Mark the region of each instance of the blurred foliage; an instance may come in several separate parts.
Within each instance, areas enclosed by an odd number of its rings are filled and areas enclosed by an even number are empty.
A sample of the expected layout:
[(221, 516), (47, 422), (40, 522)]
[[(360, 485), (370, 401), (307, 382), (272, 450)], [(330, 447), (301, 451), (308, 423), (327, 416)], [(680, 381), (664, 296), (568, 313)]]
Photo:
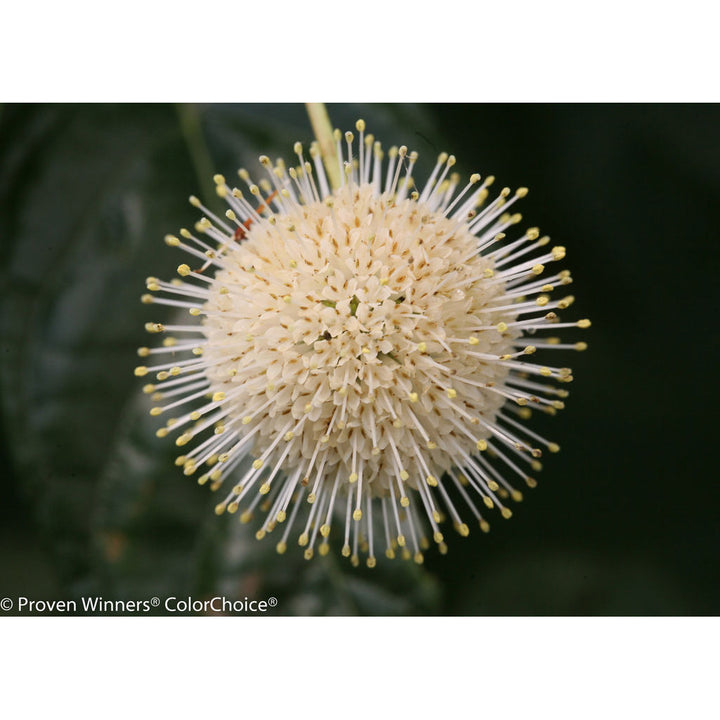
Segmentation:
[[(568, 412), (541, 429), (562, 439), (566, 453), (549, 463), (540, 484), (510, 524), (496, 522), (488, 537), (452, 538), (446, 559), (429, 552), (425, 566), (379, 560), (376, 570), (354, 569), (339, 555), (306, 562), (298, 550), (279, 557), (271, 541), (256, 542), (253, 528), (213, 514), (214, 498), (173, 466), (174, 445), (155, 437), (156, 426), (133, 372), (136, 348), (147, 343), (144, 322), (167, 319), (139, 302), (146, 275), (171, 276), (180, 259), (161, 239), (196, 219), (186, 197), (212, 192), (211, 173), (233, 175), (237, 167), (256, 168), (258, 154), (289, 157), (293, 141), (312, 139), (303, 106), (27, 105), (4, 107), (0, 116), (0, 375), (4, 491), (1, 593), (69, 598), (88, 594), (118, 599), (176, 596), (278, 597), (278, 614), (675, 614), (712, 611), (718, 600), (716, 572), (706, 571), (718, 548), (717, 525), (685, 504), (674, 489), (690, 474), (701, 483), (703, 461), (664, 448), (662, 465), (656, 459), (675, 402), (684, 402), (685, 417), (693, 408), (661, 367), (628, 364), (666, 324), (681, 323), (682, 313), (666, 305), (662, 324), (653, 325), (652, 312), (672, 281), (677, 294), (679, 269), (652, 251), (668, 248), (688, 226), (701, 239), (712, 225), (719, 195), (717, 155), (701, 144), (717, 127), (717, 117), (672, 110), (538, 108), (534, 115), (513, 106), (330, 106), (333, 123), (347, 129), (361, 116), (383, 144), (405, 143), (421, 152), (420, 177), (442, 149), (456, 153), (461, 172), (495, 172), (502, 183), (532, 187), (524, 210), (531, 224), (546, 223), (570, 250), (570, 265), (578, 282), (578, 316), (590, 315), (595, 322), (590, 351), (582, 359)], [(666, 358), (697, 345), (681, 325)], [(684, 245), (685, 259), (700, 265), (707, 260), (691, 242)], [(662, 206), (673, 196), (688, 204), (676, 217)], [(687, 427), (671, 428), (678, 441), (693, 442)], [(652, 247), (643, 233), (639, 210), (653, 231)], [(643, 399), (617, 412), (623, 398), (633, 393)], [(668, 180), (668, 170), (682, 172), (683, 189)], [(667, 387), (661, 403), (646, 388)], [(708, 284), (700, 288), (697, 302), (708, 303)], [(673, 535), (662, 526), (668, 517), (674, 518)], [(648, 319), (641, 334), (636, 329), (639, 316)], [(643, 261), (656, 282), (639, 270)]]
[[(430, 575), (411, 565), (377, 570), (371, 578), (332, 557), (307, 563), (299, 551), (279, 559), (271, 541), (257, 543), (253, 529), (214, 515), (211, 494), (181, 474), (173, 464), (174, 444), (155, 438), (157, 423), (148, 418), (148, 402), (132, 372), (146, 321), (167, 320), (138, 302), (147, 275), (172, 275), (179, 260), (161, 239), (194, 219), (186, 197), (211, 181), (210, 171), (233, 173), (238, 165), (256, 166), (259, 152), (286, 154), (295, 138), (311, 139), (303, 107), (95, 106), (9, 107), (3, 120), (2, 212), (3, 293), (0, 319), (3, 342), (1, 376), (4, 418), (15, 472), (39, 528), (50, 547), (60, 589), (72, 596), (97, 595), (118, 599), (173, 595), (201, 597), (223, 591), (229, 597), (278, 597), (282, 611), (291, 614), (407, 614), (432, 611), (440, 595)], [(386, 131), (403, 126), (413, 109), (379, 111), (376, 125)], [(355, 113), (338, 120), (354, 123)]]

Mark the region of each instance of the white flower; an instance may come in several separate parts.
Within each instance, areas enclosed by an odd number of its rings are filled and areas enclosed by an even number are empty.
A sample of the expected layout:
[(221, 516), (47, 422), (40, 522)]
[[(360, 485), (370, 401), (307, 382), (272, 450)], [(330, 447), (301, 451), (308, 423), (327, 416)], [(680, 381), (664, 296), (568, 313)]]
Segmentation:
[(356, 563), (361, 550), (372, 568), (380, 544), (389, 558), (399, 552), (421, 563), (430, 536), (446, 552), (441, 523), (447, 518), (461, 535), (469, 534), (468, 520), (474, 517), (485, 532), (489, 526), (482, 513), (496, 506), (505, 518), (512, 514), (505, 500), (520, 501), (518, 481), (534, 486), (527, 469), (540, 470), (541, 448), (557, 451), (558, 446), (524, 427), (529, 405), (553, 414), (568, 393), (554, 384), (571, 381), (571, 370), (528, 361), (536, 350), (584, 348), (584, 343), (564, 345), (556, 337), (528, 343), (528, 333), (589, 325), (589, 321), (560, 322), (555, 311), (571, 305), (572, 297), (552, 300), (549, 293), (571, 282), (569, 272), (548, 269), (566, 255), (535, 228), (508, 236), (522, 218), (508, 209), (528, 191), (503, 189), (491, 202), (485, 202), (494, 179), (473, 175), (463, 189), (450, 171), (456, 160), (442, 153), (425, 186), (417, 190), (411, 175), (418, 155), (392, 147), (384, 167), (383, 151), (358, 121), (359, 145), (351, 133), (335, 134), (340, 187), (332, 191), (316, 143), (310, 147), (311, 163), (296, 143), (297, 168), (259, 158), (268, 176), (256, 186), (244, 169), (238, 172), (249, 196), (216, 175), (217, 192), (229, 205), (225, 218), (215, 216), (194, 197), (190, 202), (205, 213), (192, 233), (185, 229), (165, 241), (193, 255), (194, 267), (179, 265), (180, 280), (165, 282), (150, 277), (145, 301), (185, 308), (203, 324), (147, 325), (148, 331), (168, 334), (160, 348), (140, 348), (140, 356), (160, 355), (159, 363), (136, 368), (136, 375), (156, 374), (159, 382), (144, 389), (161, 403), (150, 412), (171, 417), (157, 435), (176, 434), (176, 445), (191, 448), (176, 460), (185, 472), (224, 494), (216, 512), (236, 513), (247, 523), (258, 508), (263, 513), (258, 538), (272, 531), (280, 535), (276, 550), (283, 553), (293, 532), (309, 559), (316, 548), (326, 554), (333, 524), (343, 537), (342, 552)]

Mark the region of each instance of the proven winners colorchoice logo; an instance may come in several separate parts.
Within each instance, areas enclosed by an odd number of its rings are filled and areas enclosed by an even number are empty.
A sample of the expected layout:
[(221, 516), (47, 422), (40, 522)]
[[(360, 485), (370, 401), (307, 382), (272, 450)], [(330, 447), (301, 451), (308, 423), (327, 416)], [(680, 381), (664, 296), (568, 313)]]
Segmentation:
[(264, 599), (234, 599), (218, 596), (202, 599), (169, 597), (162, 601), (157, 595), (149, 599), (131, 600), (107, 600), (102, 597), (82, 597), (78, 600), (38, 600), (21, 596), (15, 599), (7, 597), (0, 600), (0, 610), (7, 612), (14, 611), (18, 614), (38, 615), (47, 614), (92, 614), (97, 613), (140, 614), (159, 610), (171, 613), (226, 614), (247, 614), (264, 613), (277, 606), (278, 602), (274, 596)]

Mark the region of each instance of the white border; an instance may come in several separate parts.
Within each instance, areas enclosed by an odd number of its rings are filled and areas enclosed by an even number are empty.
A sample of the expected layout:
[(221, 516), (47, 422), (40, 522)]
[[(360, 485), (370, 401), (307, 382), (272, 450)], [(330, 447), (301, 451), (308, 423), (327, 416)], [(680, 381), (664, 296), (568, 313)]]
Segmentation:
[(259, 101), (392, 102), (623, 101), (718, 101), (716, 30), (711, 3), (687, 0), (682, 5), (612, 0), (599, 3), (515, 0), (505, 4), (446, 0), (442, 3), (374, 0), (342, 5), (332, 0), (272, 4), (219, 0), (208, 5), (162, 0), (130, 0), (110, 5), (70, 0), (60, 3), (38, 0), (32, 3), (13, 3), (3, 11), (3, 40), (0, 44), (0, 101), (255, 102)]
[(210, 717), (226, 709), (248, 718), (387, 717), (490, 717), (574, 719), (711, 717), (717, 716), (715, 652), (720, 635), (719, 619), (685, 618), (326, 618), (311, 619), (217, 618), (158, 619), (92, 618), (21, 618), (3, 621), (3, 690), (0, 709), (5, 717), (17, 717), (17, 708), (34, 717), (63, 708), (75, 718), (169, 717), (179, 709), (182, 716)]

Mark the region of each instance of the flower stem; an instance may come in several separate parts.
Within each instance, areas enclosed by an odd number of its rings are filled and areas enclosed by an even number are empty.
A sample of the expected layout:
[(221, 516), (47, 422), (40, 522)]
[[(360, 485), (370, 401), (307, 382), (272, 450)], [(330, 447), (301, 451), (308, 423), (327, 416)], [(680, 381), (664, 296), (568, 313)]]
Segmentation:
[(324, 103), (306, 103), (307, 112), (316, 138), (327, 175), (332, 189), (338, 189), (340, 185), (340, 175), (338, 165), (336, 147), (333, 135), (333, 130), (327, 110)]
[(198, 108), (195, 104), (180, 103), (175, 106), (182, 134), (190, 156), (193, 167), (201, 189), (202, 194), (208, 206), (212, 209), (221, 209), (215, 191), (215, 187), (211, 179), (214, 173), (213, 166), (213, 161), (208, 149), (203, 132)]

